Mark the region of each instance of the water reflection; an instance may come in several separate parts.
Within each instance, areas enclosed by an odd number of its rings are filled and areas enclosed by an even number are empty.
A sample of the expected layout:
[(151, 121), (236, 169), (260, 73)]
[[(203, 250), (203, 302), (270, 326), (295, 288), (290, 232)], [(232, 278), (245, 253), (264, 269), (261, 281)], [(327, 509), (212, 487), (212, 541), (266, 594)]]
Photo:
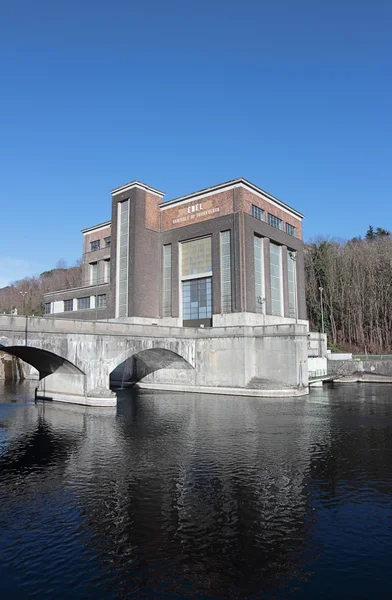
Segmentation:
[(13, 595), (68, 598), (285, 598), (289, 597), (312, 598), (386, 597), (391, 541), (390, 518), (392, 435), (389, 386), (354, 386), (316, 390), (310, 398), (283, 401), (130, 391), (120, 397), (117, 409), (99, 409), (47, 403), (34, 405), (28, 385), (7, 387), (0, 402), (0, 522), (1, 590), (13, 590)]

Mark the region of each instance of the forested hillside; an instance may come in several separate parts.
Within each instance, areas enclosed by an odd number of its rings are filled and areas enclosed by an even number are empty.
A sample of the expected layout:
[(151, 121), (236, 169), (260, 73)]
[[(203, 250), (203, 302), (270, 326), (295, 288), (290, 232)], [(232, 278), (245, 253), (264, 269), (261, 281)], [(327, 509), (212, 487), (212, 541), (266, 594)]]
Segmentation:
[(17, 308), (17, 314), (23, 314), (40, 316), (44, 314), (44, 306), (43, 297), (44, 293), (57, 290), (74, 288), (81, 285), (81, 265), (67, 268), (66, 264), (60, 261), (54, 270), (47, 271), (36, 277), (27, 277), (21, 280), (15, 282), (11, 285), (4, 288), (0, 289), (0, 313), (9, 313)]
[(321, 293), (319, 288), (322, 287), (325, 329), (328, 335), (329, 341), (340, 348), (365, 353), (392, 353), (392, 241), (390, 232), (382, 228), (374, 229), (370, 227), (364, 239), (355, 238), (347, 242), (330, 241), (322, 239), (306, 246), (305, 253), (306, 287), (307, 305), (311, 328), (321, 331)]

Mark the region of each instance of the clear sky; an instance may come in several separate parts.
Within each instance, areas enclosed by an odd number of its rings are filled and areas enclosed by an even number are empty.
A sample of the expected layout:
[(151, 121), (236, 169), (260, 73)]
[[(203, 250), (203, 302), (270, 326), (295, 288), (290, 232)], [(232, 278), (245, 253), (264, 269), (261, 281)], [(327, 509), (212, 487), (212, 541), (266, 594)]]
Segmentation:
[(111, 219), (110, 190), (136, 178), (165, 192), (168, 199), (242, 176), (305, 214), (305, 240), (319, 235), (346, 238), (364, 234), (369, 224), (392, 229), (392, 130), (391, 121), (392, 3), (388, 0), (241, 0), (155, 1), (103, 0), (19, 0), (0, 3), (0, 285), (53, 267), (60, 258), (72, 265), (81, 255), (81, 229)]

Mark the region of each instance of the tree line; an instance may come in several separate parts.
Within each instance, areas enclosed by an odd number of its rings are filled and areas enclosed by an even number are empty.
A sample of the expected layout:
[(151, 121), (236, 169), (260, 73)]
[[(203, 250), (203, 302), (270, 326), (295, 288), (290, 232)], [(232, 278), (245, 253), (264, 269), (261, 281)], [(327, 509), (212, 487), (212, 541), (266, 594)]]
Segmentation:
[(340, 349), (363, 353), (392, 353), (392, 238), (389, 230), (370, 226), (364, 238), (357, 237), (345, 242), (321, 239), (306, 245), (305, 252), (306, 292), (308, 316), (311, 329), (321, 331), (322, 317), (323, 312), (325, 328), (329, 341)]
[(0, 289), (0, 314), (4, 313), (9, 314), (13, 313), (39, 316), (44, 315), (44, 294), (50, 292), (58, 290), (75, 288), (80, 286), (82, 282), (82, 274), (80, 264), (67, 268), (65, 261), (59, 261), (54, 269), (42, 273), (38, 276), (28, 277), (15, 282), (8, 286)]

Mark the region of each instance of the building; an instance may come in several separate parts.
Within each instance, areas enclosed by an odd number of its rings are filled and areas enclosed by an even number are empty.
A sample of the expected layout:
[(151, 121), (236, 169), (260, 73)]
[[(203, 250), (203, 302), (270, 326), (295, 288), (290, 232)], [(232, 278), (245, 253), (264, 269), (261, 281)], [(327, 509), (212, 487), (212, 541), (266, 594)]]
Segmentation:
[(245, 179), (237, 179), (166, 202), (163, 193), (142, 183), (135, 181), (112, 191), (112, 220), (83, 230), (83, 284), (80, 288), (53, 292), (45, 295), (45, 312), (47, 316), (92, 320), (115, 319), (130, 323), (158, 324), (191, 327), (297, 323), (306, 320), (302, 226), (303, 215)]

